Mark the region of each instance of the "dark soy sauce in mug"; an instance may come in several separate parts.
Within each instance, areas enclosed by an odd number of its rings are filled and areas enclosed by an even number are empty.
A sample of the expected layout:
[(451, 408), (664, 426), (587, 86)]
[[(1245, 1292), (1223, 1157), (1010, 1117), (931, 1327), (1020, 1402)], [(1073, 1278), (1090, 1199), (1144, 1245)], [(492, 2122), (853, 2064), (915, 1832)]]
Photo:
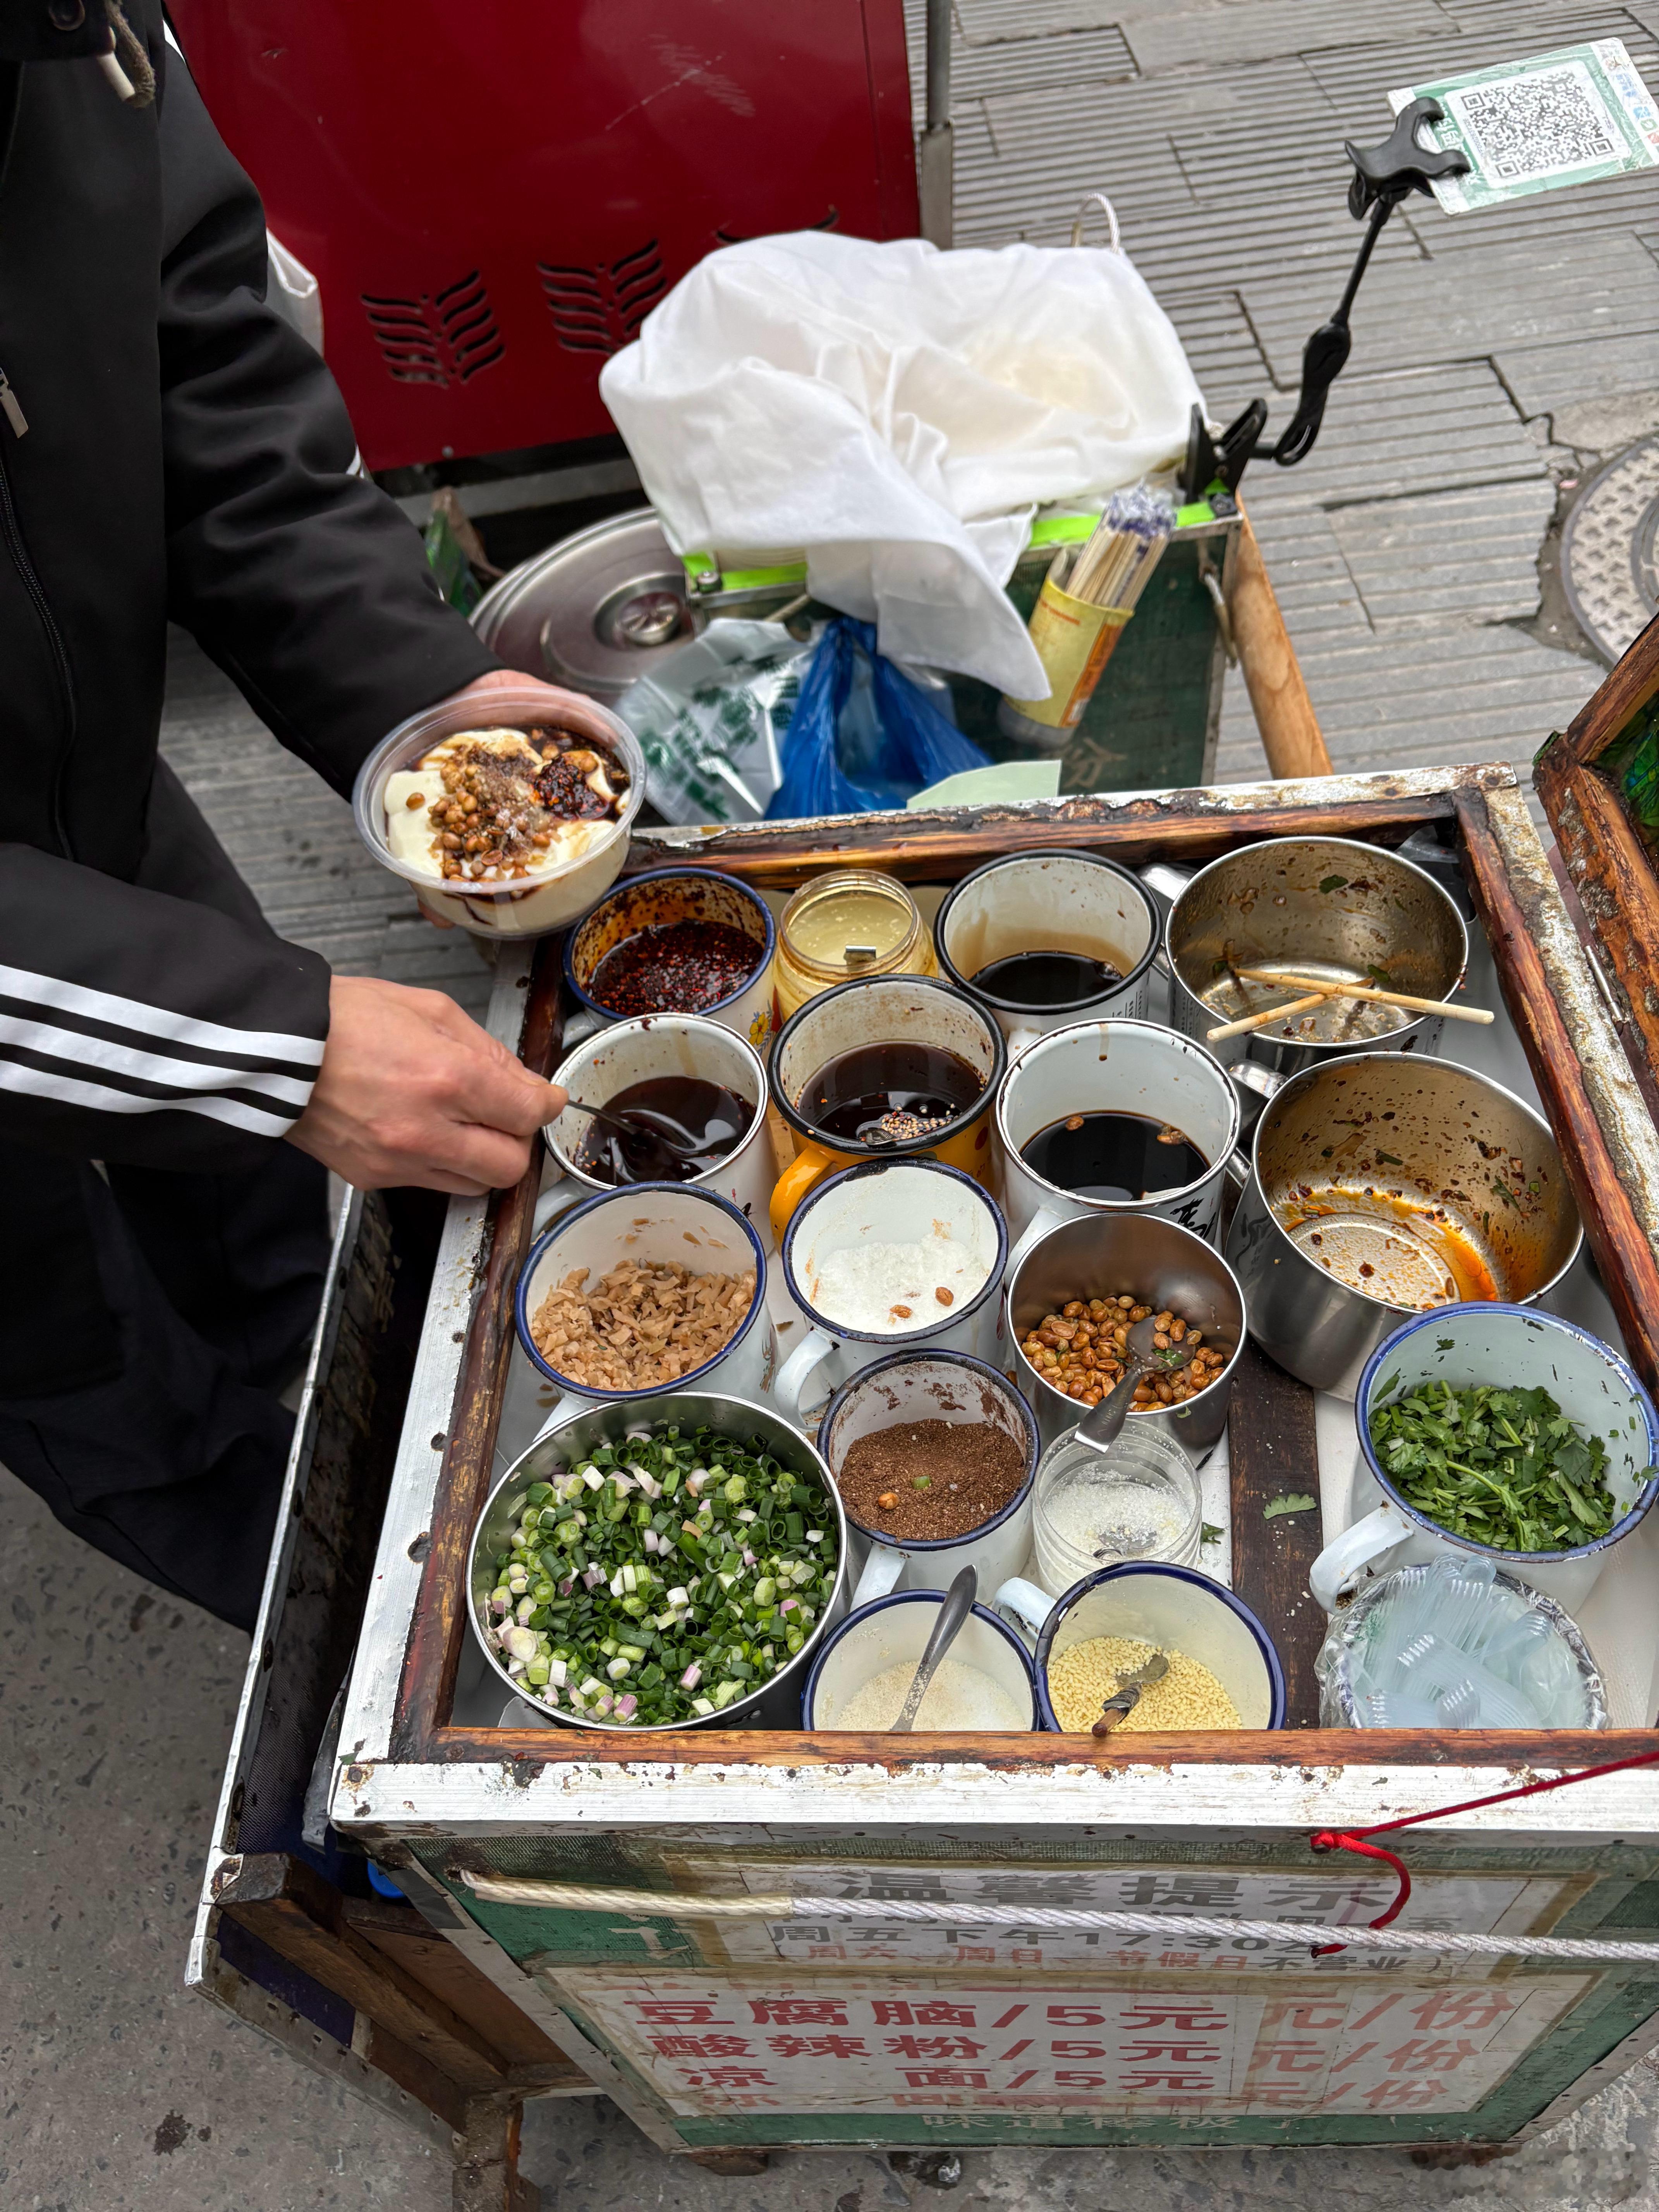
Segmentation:
[(1206, 1174), (1211, 1163), (1182, 1133), (1154, 1117), (1116, 1110), (1071, 1115), (1048, 1126), (1020, 1147), (1020, 1157), (1035, 1173), (1056, 1187), (1082, 1197), (1116, 1200), (1138, 1200), (1187, 1186)]
[(919, 1042), (893, 1042), (860, 1047), (831, 1060), (810, 1080), (797, 1103), (799, 1115), (826, 1135), (872, 1146), (912, 1141), (956, 1119), (982, 1095), (985, 1081), (964, 1060), (940, 1047)]
[(1031, 950), (1009, 955), (981, 969), (971, 978), (975, 987), (1000, 1001), (1031, 1010), (1045, 1010), (1082, 1003), (1099, 996), (1113, 984), (1122, 981), (1122, 972), (1109, 961), (1073, 952)]
[(738, 1094), (708, 1079), (676, 1076), (646, 1079), (620, 1091), (602, 1103), (609, 1114), (642, 1108), (662, 1118), (662, 1127), (678, 1138), (680, 1133), (699, 1146), (696, 1157), (674, 1158), (651, 1143), (647, 1131), (631, 1140), (605, 1124), (589, 1122), (575, 1163), (583, 1172), (611, 1185), (645, 1181), (689, 1181), (714, 1166), (740, 1142), (754, 1118), (754, 1108)]

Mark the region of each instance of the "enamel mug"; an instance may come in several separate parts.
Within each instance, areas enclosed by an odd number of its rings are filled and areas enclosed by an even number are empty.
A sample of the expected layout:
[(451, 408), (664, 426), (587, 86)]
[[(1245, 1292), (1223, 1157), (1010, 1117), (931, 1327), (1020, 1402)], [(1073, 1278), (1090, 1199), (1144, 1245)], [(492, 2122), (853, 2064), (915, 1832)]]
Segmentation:
[[(559, 1218), (534, 1244), (520, 1274), (514, 1302), (519, 1344), (533, 1367), (561, 1390), (561, 1400), (540, 1434), (584, 1407), (605, 1404), (637, 1405), (647, 1419), (653, 1399), (691, 1389), (750, 1401), (763, 1398), (772, 1381), (776, 1343), (766, 1304), (766, 1256), (758, 1233), (731, 1202), (717, 1193), (685, 1184), (658, 1182), (624, 1186), (590, 1197)], [(732, 1336), (702, 1364), (672, 1380), (636, 1390), (596, 1389), (566, 1375), (538, 1346), (531, 1326), (547, 1293), (584, 1269), (588, 1291), (623, 1261), (688, 1267), (696, 1274), (738, 1275), (752, 1270), (756, 1281), (750, 1304)]]
[[(1484, 1302), (1440, 1307), (1407, 1322), (1376, 1348), (1360, 1379), (1355, 1410), (1362, 1464), (1373, 1482), (1357, 1486), (1382, 1500), (1327, 1545), (1310, 1570), (1312, 1594), (1330, 1612), (1364, 1571), (1381, 1572), (1448, 1555), (1484, 1557), (1573, 1613), (1587, 1601), (1615, 1545), (1637, 1528), (1659, 1495), (1659, 1416), (1648, 1393), (1620, 1353), (1577, 1323), (1534, 1308)], [(1370, 1431), (1373, 1412), (1424, 1385), (1435, 1383), (1464, 1390), (1480, 1383), (1546, 1390), (1583, 1437), (1599, 1436), (1608, 1453), (1605, 1480), (1619, 1516), (1607, 1532), (1579, 1547), (1545, 1553), (1516, 1553), (1490, 1547), (1444, 1529), (1401, 1493), (1372, 1443)]]
[[(604, 1108), (620, 1092), (649, 1079), (667, 1076), (697, 1077), (719, 1085), (741, 1097), (752, 1110), (750, 1126), (730, 1153), (680, 1187), (713, 1192), (728, 1200), (756, 1230), (769, 1253), (773, 1249), (768, 1206), (776, 1172), (775, 1156), (766, 1116), (766, 1076), (759, 1054), (745, 1039), (708, 1016), (653, 1015), (611, 1024), (588, 1037), (567, 1055), (551, 1079), (571, 1097), (586, 1104)], [(536, 1207), (539, 1229), (591, 1194), (639, 1186), (611, 1184), (590, 1174), (579, 1164), (590, 1121), (568, 1109), (544, 1127), (544, 1139), (562, 1182), (543, 1192)]]
[(910, 1423), (942, 1421), (951, 1426), (994, 1428), (1010, 1437), (1024, 1460), (1023, 1480), (1014, 1495), (994, 1516), (963, 1535), (930, 1540), (895, 1538), (847, 1513), (855, 1549), (867, 1547), (852, 1602), (860, 1607), (898, 1588), (945, 1591), (964, 1566), (974, 1566), (981, 1590), (993, 1589), (1023, 1566), (1030, 1550), (1032, 1487), (1040, 1449), (1036, 1421), (1027, 1402), (1005, 1377), (984, 1363), (960, 1353), (932, 1350), (896, 1353), (863, 1368), (831, 1398), (817, 1433), (817, 1448), (837, 1481), (849, 1450), (862, 1437)]
[(1052, 1699), (1048, 1672), (1053, 1662), (1078, 1643), (1097, 1638), (1134, 1638), (1162, 1650), (1180, 1652), (1209, 1670), (1229, 1697), (1244, 1729), (1279, 1729), (1285, 1725), (1286, 1692), (1282, 1665), (1271, 1638), (1254, 1613), (1231, 1589), (1195, 1569), (1166, 1563), (1124, 1562), (1084, 1577), (1057, 1599), (1022, 1579), (1005, 1583), (995, 1594), (995, 1606), (1023, 1622), (1035, 1635), (1034, 1666), (1044, 1729), (1064, 1733)]
[[(802, 1698), (801, 1725), (805, 1731), (841, 1729), (847, 1709), (866, 1683), (898, 1665), (917, 1663), (936, 1623), (943, 1596), (931, 1589), (900, 1593), (878, 1599), (847, 1615), (824, 1638), (808, 1676)], [(951, 1656), (990, 1679), (1006, 1698), (1021, 1729), (1036, 1730), (1040, 1725), (1031, 1662), (1017, 1634), (985, 1606), (975, 1604), (951, 1648)]]
[(759, 1051), (765, 1050), (773, 1029), (772, 971), (776, 932), (770, 911), (759, 896), (737, 878), (711, 869), (668, 866), (630, 878), (608, 893), (570, 931), (564, 951), (564, 978), (572, 994), (589, 1012), (607, 1022), (617, 1017), (595, 994), (595, 975), (605, 957), (626, 939), (645, 929), (689, 921), (714, 924), (736, 931), (750, 943), (753, 963), (733, 992), (701, 1010), (702, 1016), (733, 1032)]
[[(817, 1406), (880, 1352), (921, 1349), (963, 1352), (979, 1359), (995, 1360), (1001, 1342), (1000, 1290), (1007, 1241), (1000, 1209), (973, 1178), (937, 1162), (872, 1163), (833, 1176), (802, 1200), (782, 1240), (781, 1262), (787, 1289), (809, 1324), (805, 1340), (792, 1347), (776, 1379), (774, 1396), (787, 1418), (801, 1421), (803, 1399)], [(926, 1246), (936, 1237), (960, 1265), (959, 1282), (947, 1304), (924, 1281), (910, 1313), (890, 1319), (875, 1310), (885, 1291), (861, 1295), (857, 1318), (850, 1322), (824, 1282), (825, 1264), (844, 1254), (852, 1255), (855, 1288), (858, 1267), (881, 1267), (881, 1246)], [(831, 1270), (832, 1281), (848, 1271), (839, 1265)]]
[[(988, 1185), (992, 1176), (991, 1115), (995, 1093), (1006, 1062), (1002, 1035), (989, 1012), (968, 996), (935, 980), (906, 974), (860, 978), (818, 994), (792, 1015), (773, 1045), (769, 1067), (770, 1096), (796, 1146), (795, 1157), (780, 1176), (770, 1200), (773, 1231), (778, 1239), (806, 1194), (837, 1170), (872, 1160), (936, 1159)], [(940, 1048), (964, 1063), (977, 1079), (981, 1088), (949, 1121), (914, 1138), (875, 1146), (821, 1131), (801, 1109), (815, 1078), (831, 1062), (863, 1046), (915, 1041)]]
[[(1003, 1156), (1006, 1214), (1013, 1246), (1009, 1266), (1017, 1267), (1039, 1237), (1066, 1220), (1147, 1216), (1175, 1221), (1210, 1242), (1215, 1241), (1224, 1177), (1239, 1135), (1241, 1109), (1233, 1085), (1212, 1054), (1194, 1042), (1152, 1022), (1109, 1018), (1051, 1032), (1026, 1048), (1011, 1064), (997, 1103), (996, 1124)], [(1074, 1114), (1107, 1109), (1153, 1117), (1178, 1128), (1210, 1164), (1200, 1176), (1185, 1186), (1135, 1199), (1103, 1199), (1071, 1193), (1038, 1176), (1020, 1156), (1020, 1147), (1052, 1124)]]
[[(1160, 927), (1156, 904), (1134, 876), (1106, 858), (1080, 851), (1053, 850), (1002, 856), (961, 879), (941, 903), (933, 925), (937, 952), (945, 977), (989, 1010), (1001, 1029), (1011, 1053), (1018, 1053), (1041, 1034), (1109, 1013), (1139, 1019), (1147, 1012), (1149, 977), (1158, 951)], [(1036, 1008), (1003, 996), (977, 979), (993, 963), (1024, 951), (1072, 952), (1106, 962), (1120, 969), (1119, 980), (1066, 1005)]]

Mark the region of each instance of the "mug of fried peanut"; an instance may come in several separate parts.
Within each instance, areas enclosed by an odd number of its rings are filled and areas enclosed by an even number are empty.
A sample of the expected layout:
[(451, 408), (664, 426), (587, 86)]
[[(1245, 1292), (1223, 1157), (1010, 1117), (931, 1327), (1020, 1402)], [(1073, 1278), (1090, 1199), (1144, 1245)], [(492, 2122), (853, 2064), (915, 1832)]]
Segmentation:
[(752, 1402), (770, 1389), (776, 1346), (765, 1302), (765, 1255), (758, 1234), (737, 1207), (718, 1193), (684, 1183), (647, 1182), (608, 1190), (564, 1212), (532, 1247), (516, 1286), (515, 1313), (519, 1344), (534, 1368), (561, 1390), (557, 1421), (586, 1403), (643, 1401), (663, 1391), (714, 1391)]
[(1010, 1273), (1007, 1285), (1007, 1335), (1017, 1383), (1033, 1407), (1045, 1446), (1076, 1423), (1121, 1379), (1127, 1329), (1149, 1314), (1158, 1317), (1164, 1346), (1199, 1345), (1190, 1362), (1181, 1370), (1145, 1377), (1136, 1391), (1128, 1422), (1164, 1431), (1200, 1462), (1224, 1431), (1234, 1371), (1246, 1336), (1243, 1293), (1225, 1258), (1205, 1239), (1173, 1221), (1152, 1216), (1091, 1217), (1060, 1224), (1034, 1243)]

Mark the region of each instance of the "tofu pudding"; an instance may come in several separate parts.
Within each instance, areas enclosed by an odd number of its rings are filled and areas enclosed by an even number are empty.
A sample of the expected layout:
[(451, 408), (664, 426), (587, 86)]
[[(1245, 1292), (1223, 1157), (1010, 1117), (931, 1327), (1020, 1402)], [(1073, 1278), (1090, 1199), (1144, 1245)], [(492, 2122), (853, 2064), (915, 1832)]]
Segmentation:
[(616, 836), (629, 789), (627, 770), (581, 738), (555, 730), (495, 727), (459, 732), (439, 743), (411, 769), (395, 772), (386, 781), (384, 797), (386, 849), (405, 872), (438, 884), (508, 886), (562, 869)]

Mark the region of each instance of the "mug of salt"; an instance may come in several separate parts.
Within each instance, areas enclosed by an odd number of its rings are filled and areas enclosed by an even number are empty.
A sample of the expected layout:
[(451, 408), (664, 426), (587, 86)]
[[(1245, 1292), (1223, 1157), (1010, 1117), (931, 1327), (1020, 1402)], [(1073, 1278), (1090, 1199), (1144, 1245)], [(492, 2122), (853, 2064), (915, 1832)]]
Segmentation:
[[(804, 1729), (884, 1733), (897, 1717), (945, 1598), (938, 1590), (915, 1590), (889, 1595), (850, 1613), (826, 1637), (805, 1682), (801, 1702)], [(1033, 1664), (1018, 1634), (986, 1607), (975, 1604), (923, 1696), (915, 1723), (917, 1733), (1029, 1732), (1041, 1726)]]
[(1191, 1566), (1198, 1559), (1203, 1529), (1201, 1494), (1196, 1467), (1181, 1445), (1167, 1434), (1127, 1425), (1106, 1454), (1078, 1443), (1074, 1426), (1048, 1447), (1038, 1463), (1033, 1491), (1032, 1534), (1036, 1577), (1050, 1596), (1057, 1596), (1103, 1566), (1133, 1559)]

